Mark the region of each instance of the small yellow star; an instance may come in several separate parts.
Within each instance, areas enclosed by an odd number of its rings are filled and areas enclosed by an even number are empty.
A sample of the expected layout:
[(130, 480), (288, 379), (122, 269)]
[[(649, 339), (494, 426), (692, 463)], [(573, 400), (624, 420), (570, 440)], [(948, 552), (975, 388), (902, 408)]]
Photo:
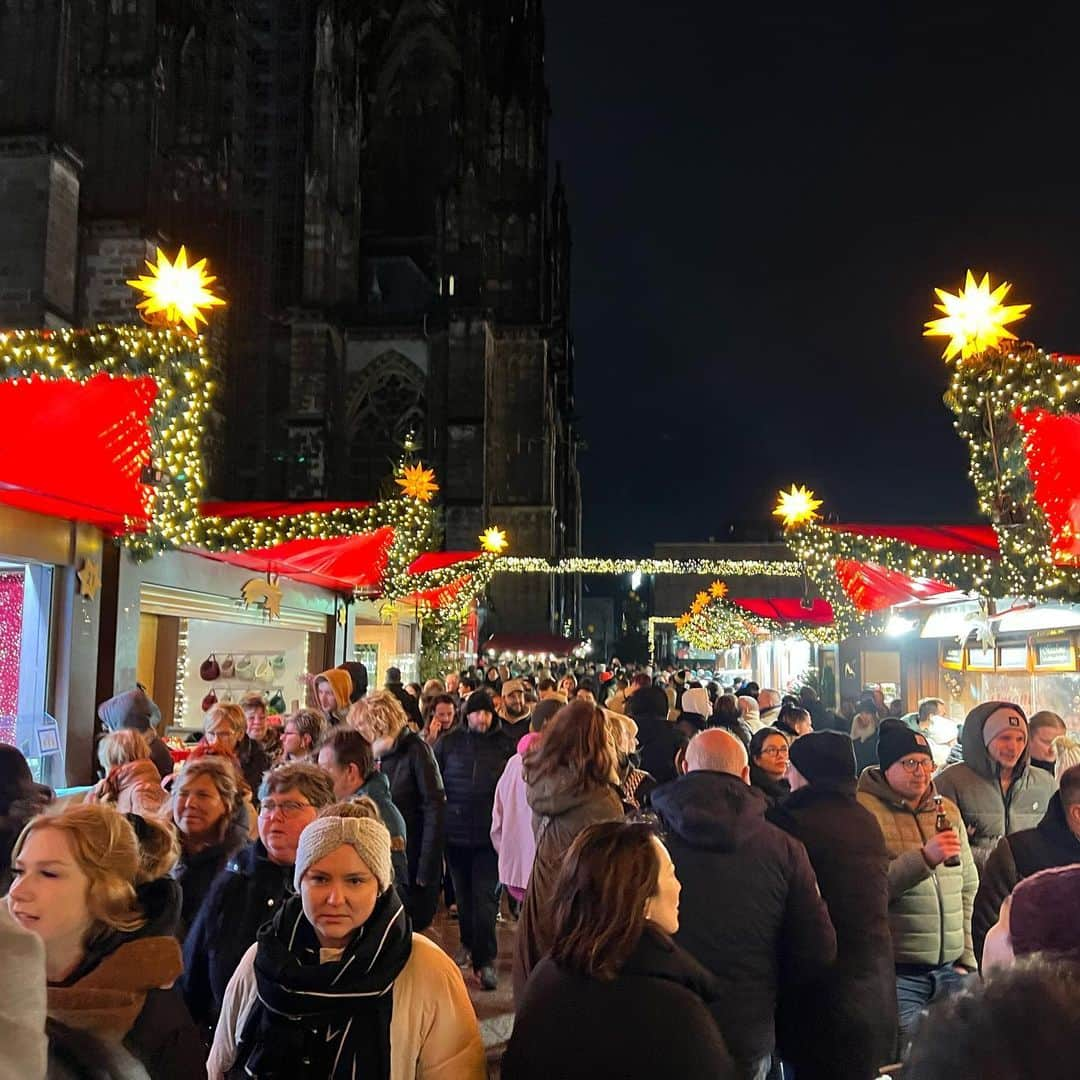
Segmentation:
[(504, 552), (508, 545), (506, 533), (495, 526), (490, 526), (479, 537), (483, 551), (496, 555)]
[(699, 592), (695, 597), (690, 609), (694, 614), (698, 614), (708, 605), (710, 598), (706, 592)]
[(728, 591), (726, 584), (720, 581), (715, 581), (710, 587), (710, 594), (715, 599), (722, 599), (727, 595)]
[(790, 491), (780, 491), (776, 507), (772, 513), (782, 519), (785, 528), (809, 522), (818, 517), (816, 509), (822, 505), (822, 501), (815, 498), (814, 493), (805, 487), (792, 484)]
[(403, 494), (423, 502), (430, 502), (439, 487), (435, 482), (433, 469), (424, 469), (422, 463), (414, 466), (405, 466), (400, 477), (396, 478), (395, 483), (402, 488)]
[(85, 598), (94, 599), (101, 586), (100, 566), (96, 561), (84, 558), (77, 574), (79, 582), (79, 595)]

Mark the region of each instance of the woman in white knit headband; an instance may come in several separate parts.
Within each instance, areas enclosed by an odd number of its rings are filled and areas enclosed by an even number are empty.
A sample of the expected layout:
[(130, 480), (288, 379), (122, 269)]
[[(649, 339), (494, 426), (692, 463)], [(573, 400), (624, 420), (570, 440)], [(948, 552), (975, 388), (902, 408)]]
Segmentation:
[(228, 986), (207, 1067), (209, 1080), (233, 1076), (268, 1078), (305, 1076), (318, 1080), (344, 1080), (356, 1077), (403, 1080), (432, 1075), (478, 1080), (486, 1076), (485, 1056), (477, 1022), (459, 969), (445, 953), (423, 936), (414, 933), (393, 885), (390, 837), (373, 802), (367, 799), (328, 806), (300, 835), (293, 880), (297, 891), (261, 929), (256, 943), (246, 952)]

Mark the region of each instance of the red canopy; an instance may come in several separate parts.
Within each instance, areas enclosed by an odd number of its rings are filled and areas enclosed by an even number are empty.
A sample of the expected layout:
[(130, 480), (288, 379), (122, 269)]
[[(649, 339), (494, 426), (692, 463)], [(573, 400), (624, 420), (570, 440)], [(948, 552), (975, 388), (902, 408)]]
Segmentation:
[(925, 578), (915, 578), (873, 563), (864, 563), (851, 560), (836, 560), (835, 569), (838, 581), (848, 597), (861, 612), (879, 611), (897, 604), (925, 600), (931, 597), (955, 591), (955, 587), (946, 583)]
[(1015, 417), (1024, 434), (1024, 453), (1033, 484), (1035, 498), (1045, 513), (1051, 532), (1051, 546), (1055, 562), (1061, 565), (1075, 566), (1080, 564), (1080, 416), (1054, 414), (1042, 409), (1032, 409), (1025, 411), (1018, 410)]
[(881, 538), (897, 540), (932, 551), (949, 551), (964, 554), (979, 554), (996, 556), (999, 552), (996, 531), (990, 525), (877, 525), (844, 523), (840, 524), (826, 524), (822, 526), (837, 532), (870, 538)]
[(81, 382), (66, 379), (20, 378), (0, 381), (0, 502), (49, 515), (86, 522), (112, 532), (122, 532), (129, 521), (137, 525), (146, 525), (154, 488), (141, 482), (143, 470), (151, 461), (151, 433), (149, 421), (158, 390), (156, 380), (147, 376), (133, 378), (99, 374)]
[(505, 633), (492, 635), (483, 645), (481, 651), (500, 654), (506, 652), (520, 652), (528, 655), (549, 654), (557, 656), (567, 656), (578, 646), (579, 642), (558, 635), (543, 633)]
[(741, 598), (732, 600), (734, 604), (754, 614), (768, 619), (817, 625), (827, 625), (833, 623), (833, 610), (828, 602), (820, 598), (815, 598), (808, 609), (799, 598)]

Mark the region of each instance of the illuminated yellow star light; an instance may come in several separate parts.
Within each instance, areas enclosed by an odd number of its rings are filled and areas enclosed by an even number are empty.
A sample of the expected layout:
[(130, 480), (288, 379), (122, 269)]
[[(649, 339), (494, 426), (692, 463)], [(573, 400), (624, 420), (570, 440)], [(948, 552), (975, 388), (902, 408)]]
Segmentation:
[(695, 597), (690, 609), (695, 615), (698, 614), (708, 605), (710, 598), (708, 594), (704, 592), (699, 592)]
[(483, 551), (492, 554), (500, 554), (508, 547), (506, 532), (492, 525), (483, 532), (479, 537)]
[(1005, 340), (1015, 340), (1017, 336), (1005, 328), (1007, 324), (1023, 318), (1031, 305), (1025, 304), (1005, 305), (1001, 303), (1012, 286), (1004, 281), (991, 291), (989, 273), (984, 274), (982, 280), (977, 284), (970, 268), (967, 272), (964, 288), (957, 294), (951, 294), (940, 288), (934, 289), (941, 302), (933, 306), (945, 316), (926, 322), (924, 336), (945, 336), (951, 339), (942, 356), (947, 361), (958, 355), (963, 359), (979, 354)]
[(137, 306), (148, 322), (177, 326), (183, 323), (194, 334), (198, 333), (198, 322), (207, 323), (203, 309), (226, 305), (225, 301), (207, 288), (218, 279), (206, 273), (207, 259), (202, 259), (189, 266), (186, 248), (181, 246), (174, 262), (170, 263), (161, 249), (157, 249), (157, 264), (146, 263), (150, 275), (127, 281), (128, 285), (147, 295)]
[(405, 495), (423, 502), (430, 502), (439, 488), (435, 482), (433, 469), (424, 469), (422, 463), (414, 466), (405, 466), (402, 471), (402, 475), (395, 480), (396, 484), (400, 486)]
[(776, 507), (772, 513), (782, 519), (785, 528), (809, 522), (818, 517), (816, 510), (822, 505), (822, 501), (815, 498), (814, 493), (805, 487), (792, 484), (790, 491), (780, 491)]
[(718, 581), (714, 581), (710, 587), (710, 594), (715, 599), (722, 599), (727, 595), (728, 589), (725, 583)]

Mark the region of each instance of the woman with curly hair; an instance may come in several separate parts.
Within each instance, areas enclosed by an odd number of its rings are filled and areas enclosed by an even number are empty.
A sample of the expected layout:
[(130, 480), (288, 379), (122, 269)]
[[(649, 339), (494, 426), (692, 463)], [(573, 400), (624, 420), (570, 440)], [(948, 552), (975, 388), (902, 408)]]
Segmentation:
[(169, 816), (169, 797), (162, 787), (160, 775), (150, 756), (150, 745), (141, 733), (132, 729), (122, 729), (103, 736), (98, 748), (98, 760), (106, 772), (106, 776), (87, 794), (86, 802), (112, 803), (121, 813), (133, 813), (146, 816)]
[(544, 730), (544, 739), (525, 756), (523, 764), (527, 800), (536, 818), (537, 849), (522, 908), (515, 943), (513, 978), (515, 1000), (519, 1000), (527, 976), (550, 948), (553, 933), (552, 916), (558, 876), (570, 846), (581, 830), (595, 823), (623, 818), (623, 806), (617, 787), (619, 780), (616, 752), (603, 711), (589, 702), (576, 700), (560, 710)]
[[(45, 945), (48, 1016), (52, 1022), (90, 1034), (107, 1044), (122, 1043), (151, 1076), (165, 1080), (189, 1080), (203, 1068), (198, 1035), (174, 982), (182, 970), (179, 944), (169, 931), (175, 924), (178, 898), (174, 890), (159, 890), (154, 894), (139, 886), (150, 863), (143, 858), (135, 830), (128, 819), (109, 806), (85, 804), (55, 815), (42, 815), (27, 824), (13, 850), (13, 883), (6, 899), (10, 913), (19, 925), (37, 935)], [(161, 827), (150, 824), (155, 838), (147, 838), (148, 847), (164, 853), (169, 841), (156, 839)], [(160, 907), (149, 901), (152, 894), (160, 898)]]

